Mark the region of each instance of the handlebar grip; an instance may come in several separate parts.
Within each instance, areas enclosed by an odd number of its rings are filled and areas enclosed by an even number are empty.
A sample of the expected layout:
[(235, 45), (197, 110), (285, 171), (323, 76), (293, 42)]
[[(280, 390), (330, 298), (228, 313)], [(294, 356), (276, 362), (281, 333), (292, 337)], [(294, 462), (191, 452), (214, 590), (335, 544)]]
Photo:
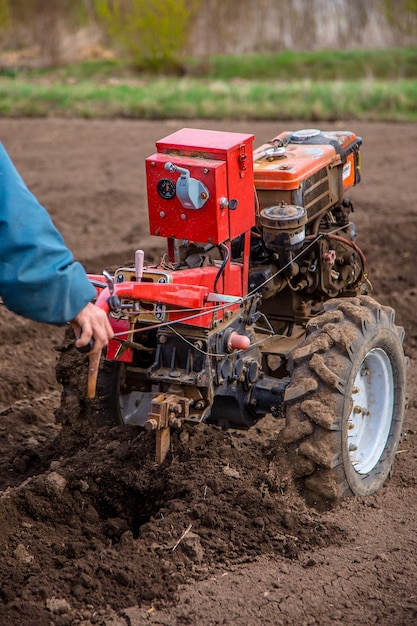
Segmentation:
[(93, 350), (95, 342), (94, 343), (94, 338), (91, 338), (88, 343), (85, 346), (77, 347), (77, 349), (80, 353), (85, 354), (90, 352)]

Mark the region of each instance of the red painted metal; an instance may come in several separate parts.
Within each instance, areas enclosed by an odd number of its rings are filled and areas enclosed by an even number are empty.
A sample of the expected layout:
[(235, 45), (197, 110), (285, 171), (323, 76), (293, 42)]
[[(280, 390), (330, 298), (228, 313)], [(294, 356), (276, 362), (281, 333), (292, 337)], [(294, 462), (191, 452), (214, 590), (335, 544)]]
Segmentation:
[[(255, 219), (253, 207), (254, 189), (252, 151), (253, 135), (196, 129), (185, 128), (162, 139), (156, 143), (157, 153), (146, 159), (147, 188), (150, 229), (151, 234), (169, 238), (217, 244), (233, 239), (254, 226)], [(190, 176), (202, 182), (209, 192), (209, 198), (201, 209), (190, 209), (184, 208), (176, 195), (168, 199), (160, 196), (157, 187), (159, 180), (168, 179), (175, 185), (181, 173), (167, 171), (164, 166), (169, 162), (189, 170)]]

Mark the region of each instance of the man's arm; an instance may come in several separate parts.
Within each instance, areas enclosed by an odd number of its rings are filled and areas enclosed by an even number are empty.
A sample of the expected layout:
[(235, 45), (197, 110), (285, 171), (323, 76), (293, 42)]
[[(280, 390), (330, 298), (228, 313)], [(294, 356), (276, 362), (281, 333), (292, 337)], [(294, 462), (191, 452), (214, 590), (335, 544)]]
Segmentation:
[(65, 244), (61, 235), (52, 222), (50, 216), (27, 187), (14, 166), (3, 146), (0, 143), (0, 293), (6, 306), (16, 313), (37, 321), (58, 324), (74, 321), (73, 327), (80, 330), (79, 346), (86, 345), (92, 336), (97, 344), (96, 350), (103, 346), (113, 334), (106, 315), (91, 304), (96, 291), (88, 279), (84, 269), (80, 263), (74, 261), (72, 254)]

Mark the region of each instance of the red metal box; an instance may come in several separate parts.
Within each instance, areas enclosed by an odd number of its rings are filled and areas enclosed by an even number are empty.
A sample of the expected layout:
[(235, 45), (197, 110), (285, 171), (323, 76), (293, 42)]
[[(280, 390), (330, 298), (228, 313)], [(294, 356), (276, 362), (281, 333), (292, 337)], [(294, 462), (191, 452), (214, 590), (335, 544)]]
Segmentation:
[[(146, 159), (146, 169), (149, 217), (151, 234), (165, 237), (217, 244), (236, 237), (251, 228), (255, 224), (254, 203), (253, 156), (252, 149), (253, 135), (227, 132), (185, 128), (162, 139), (156, 143), (157, 153)], [(179, 181), (181, 175), (187, 185), (186, 177), (199, 190), (198, 200), (202, 205), (191, 206), (180, 194)], [(172, 164), (171, 170), (166, 164)]]

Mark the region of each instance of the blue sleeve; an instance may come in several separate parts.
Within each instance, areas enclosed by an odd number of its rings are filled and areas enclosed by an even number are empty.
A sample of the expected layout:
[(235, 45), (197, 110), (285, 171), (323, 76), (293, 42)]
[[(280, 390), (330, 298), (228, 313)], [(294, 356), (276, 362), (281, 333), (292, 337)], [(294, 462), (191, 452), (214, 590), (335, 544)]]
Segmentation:
[(16, 313), (34, 320), (54, 324), (62, 324), (73, 319), (77, 314), (95, 295), (95, 289), (90, 283), (81, 264), (74, 261), (72, 254), (65, 244), (61, 235), (55, 227), (48, 213), (28, 189), (11, 161), (4, 148), (0, 143), (0, 294), (6, 306)]

